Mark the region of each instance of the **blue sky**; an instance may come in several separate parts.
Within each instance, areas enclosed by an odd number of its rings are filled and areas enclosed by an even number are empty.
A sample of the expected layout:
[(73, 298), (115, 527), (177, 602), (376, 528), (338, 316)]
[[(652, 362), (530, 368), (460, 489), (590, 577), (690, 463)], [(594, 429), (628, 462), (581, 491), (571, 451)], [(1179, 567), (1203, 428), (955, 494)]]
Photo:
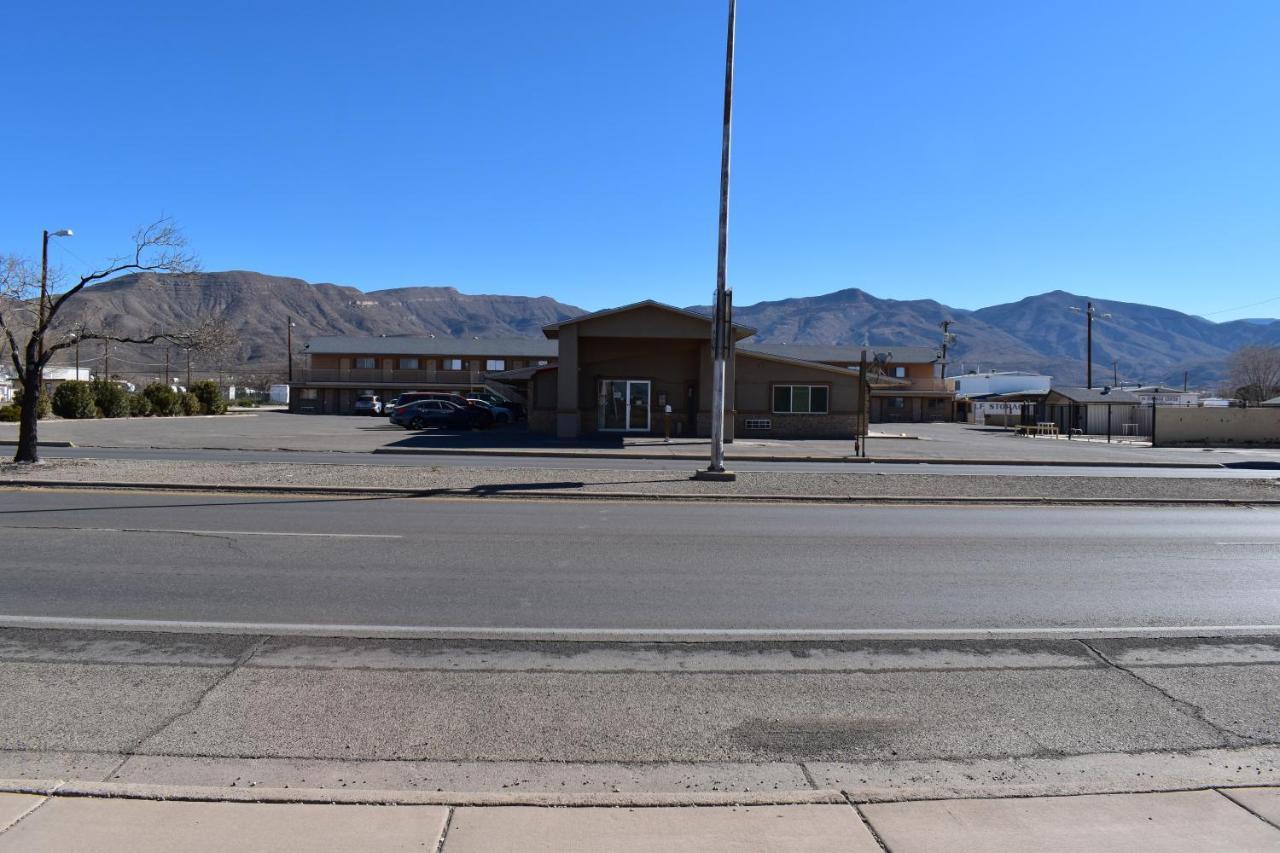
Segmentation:
[[(679, 304), (705, 303), (713, 286), (725, 3), (716, 0), (465, 2), (276, 3), (64, 2), (7, 6), (1, 66), (8, 118), (1, 148), (0, 252), (37, 253), (41, 227), (77, 230), (52, 255), (74, 272), (123, 248), (134, 226), (165, 212), (180, 220), (207, 270), (246, 269), (374, 289), (415, 284), (453, 285), (465, 292), (547, 295), (592, 309), (650, 297)], [(740, 0), (730, 270), (738, 304), (859, 287), (886, 298), (930, 298), (968, 309), (1059, 288), (1106, 298), (1157, 303), (1218, 319), (1280, 315), (1280, 4), (1270, 0), (1075, 0), (1071, 2)]]

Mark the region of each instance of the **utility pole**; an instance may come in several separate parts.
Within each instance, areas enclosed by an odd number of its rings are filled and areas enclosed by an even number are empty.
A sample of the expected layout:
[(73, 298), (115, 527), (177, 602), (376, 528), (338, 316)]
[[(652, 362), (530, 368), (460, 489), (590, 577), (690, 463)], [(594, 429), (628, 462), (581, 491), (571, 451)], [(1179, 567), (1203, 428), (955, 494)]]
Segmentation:
[(730, 296), (726, 282), (727, 274), (727, 254), (733, 76), (736, 0), (729, 0), (726, 49), (719, 215), (717, 274), (712, 330), (712, 384), (713, 388), (710, 462), (708, 468), (695, 474), (698, 479), (721, 480), (734, 480), (735, 476), (724, 469), (724, 428), (727, 360), (731, 346), (732, 331), (728, 324)]
[(1118, 359), (1113, 359), (1113, 387), (1117, 387), (1119, 385), (1118, 378)]
[(191, 348), (186, 348), (186, 388), (189, 392), (192, 386), (191, 371)]
[(941, 356), (941, 378), (945, 380), (947, 372), (948, 361), (947, 357), (949, 345), (954, 342), (955, 336), (949, 333), (950, 326), (955, 322), (951, 320), (943, 320), (938, 324), (943, 333), (942, 337)]
[(111, 378), (110, 367), (110, 340), (104, 338), (104, 375), (109, 383)]
[(1189, 371), (1184, 371), (1184, 379), (1183, 388), (1185, 394), (1188, 390)]
[[(1087, 388), (1092, 389), (1092, 328), (1095, 312), (1094, 304), (1089, 301), (1084, 312), (1086, 319), (1086, 366)], [(1104, 319), (1111, 319), (1111, 314), (1106, 313), (1099, 315)], [(1071, 306), (1068, 310), (1080, 312), (1078, 307)]]
[(77, 381), (80, 379), (80, 335), (77, 333), (75, 341), (75, 374)]
[(166, 346), (165, 351), (165, 365), (164, 384), (169, 387), (170, 384), (170, 370), (171, 348)]

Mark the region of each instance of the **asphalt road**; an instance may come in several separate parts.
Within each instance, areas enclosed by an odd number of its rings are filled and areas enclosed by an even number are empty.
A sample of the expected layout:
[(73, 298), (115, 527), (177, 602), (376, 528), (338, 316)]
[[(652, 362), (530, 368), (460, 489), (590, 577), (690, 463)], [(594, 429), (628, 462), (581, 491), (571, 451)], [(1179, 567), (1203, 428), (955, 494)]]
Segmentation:
[[(410, 467), (460, 467), (480, 469), (547, 468), (569, 467), (598, 470), (686, 471), (698, 466), (698, 460), (580, 457), (571, 459), (522, 455), (378, 454), (368, 452), (239, 450), (134, 448), (45, 448), (40, 449), (43, 458), (259, 462), (321, 464), (353, 464)], [(973, 475), (1147, 477), (1265, 479), (1277, 477), (1276, 467), (1242, 468), (1193, 468), (1113, 467), (1057, 465), (960, 465), (921, 463), (780, 462), (732, 460), (729, 467), (742, 472), (849, 473), (853, 474), (910, 473), (955, 476)]]
[(1280, 511), (1256, 509), (895, 508), (564, 502), (250, 498), (194, 495), (0, 491), (0, 614), (9, 617), (251, 623), (268, 634), (287, 624), (597, 632), (916, 631), (929, 634), (1147, 629), (1153, 635), (1191, 627), (1211, 634), (1248, 626), (1258, 632), (1280, 624)]

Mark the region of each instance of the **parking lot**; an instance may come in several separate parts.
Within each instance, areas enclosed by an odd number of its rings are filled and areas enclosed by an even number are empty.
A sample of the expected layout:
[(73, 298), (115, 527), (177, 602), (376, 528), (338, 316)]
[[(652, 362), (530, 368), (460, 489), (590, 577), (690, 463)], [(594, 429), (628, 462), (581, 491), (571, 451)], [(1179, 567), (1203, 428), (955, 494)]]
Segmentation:
[[(473, 450), (517, 453), (573, 449), (594, 449), (638, 455), (701, 456), (707, 452), (706, 439), (683, 439), (666, 445), (660, 437), (642, 436), (587, 438), (571, 443), (529, 433), (523, 425), (502, 426), (484, 430), (404, 430), (377, 416), (291, 414), (283, 411), (265, 410), (208, 417), (60, 421), (52, 419), (41, 422), (39, 435), (44, 442), (69, 442), (78, 447), (315, 451), (365, 453), (390, 450)], [(1115, 463), (1188, 463), (1258, 461), (1280, 462), (1280, 450), (1237, 450), (1159, 449), (1138, 446), (1015, 436), (1010, 432), (962, 424), (933, 423), (874, 425), (868, 453), (873, 458), (935, 460), (965, 459), (982, 462)], [(731, 446), (731, 455), (792, 458), (852, 456), (853, 441), (741, 438)], [(0, 441), (16, 441), (17, 424), (0, 424)]]

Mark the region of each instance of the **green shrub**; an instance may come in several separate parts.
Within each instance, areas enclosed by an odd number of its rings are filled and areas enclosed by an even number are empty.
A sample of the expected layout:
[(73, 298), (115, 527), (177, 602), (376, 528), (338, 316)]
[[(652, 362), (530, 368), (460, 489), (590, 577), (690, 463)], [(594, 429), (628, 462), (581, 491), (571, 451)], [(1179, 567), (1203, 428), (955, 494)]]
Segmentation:
[(149, 400), (141, 393), (127, 394), (127, 399), (130, 417), (146, 417), (152, 415), (152, 409)]
[(193, 384), (190, 390), (199, 400), (201, 413), (213, 415), (223, 414), (228, 406), (223, 398), (218, 384), (211, 380), (202, 380)]
[(97, 407), (92, 389), (87, 382), (71, 380), (60, 383), (55, 389), (52, 398), (52, 408), (54, 413), (63, 418), (70, 419), (91, 419), (97, 417)]
[(20, 407), (16, 402), (0, 407), (0, 422), (16, 422), (20, 420)]
[[(50, 399), (47, 393), (41, 393), (38, 400), (37, 407), (37, 418), (42, 419), (46, 418), (52, 413), (52, 407)], [(24, 393), (23, 389), (19, 388), (14, 391), (14, 403), (20, 406), (23, 398)]]
[(132, 414), (130, 395), (121, 385), (98, 378), (91, 383), (95, 402), (100, 416), (106, 418), (114, 418), (127, 417)]
[(182, 413), (181, 397), (179, 393), (170, 387), (160, 383), (152, 383), (144, 388), (142, 393), (150, 405), (152, 415), (160, 416), (176, 416)]
[(182, 414), (188, 416), (198, 415), (202, 413), (202, 408), (200, 399), (193, 393), (189, 392), (185, 392), (180, 395), (180, 401)]

